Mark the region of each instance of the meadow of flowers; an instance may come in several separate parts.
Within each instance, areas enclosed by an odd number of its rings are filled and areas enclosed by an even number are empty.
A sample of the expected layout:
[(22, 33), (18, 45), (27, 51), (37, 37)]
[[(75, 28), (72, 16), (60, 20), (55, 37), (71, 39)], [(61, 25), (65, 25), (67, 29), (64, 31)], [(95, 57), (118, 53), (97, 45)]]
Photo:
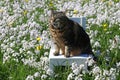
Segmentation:
[[(74, 1), (76, 0), (0, 0), (0, 80), (120, 80), (120, 1), (118, 0), (80, 0)], [(79, 17), (83, 16), (86, 17), (87, 23), (86, 31), (89, 35), (92, 43), (93, 51), (98, 58), (97, 62), (96, 62), (91, 58), (89, 57), (86, 62), (88, 65), (88, 71), (84, 70), (84, 64), (78, 65), (76, 62), (72, 63), (72, 66), (60, 67), (55, 67), (54, 71), (49, 68), (49, 57), (48, 59), (50, 49), (52, 42), (50, 38), (50, 36), (48, 28), (48, 18), (50, 14), (50, 9), (52, 8), (58, 10), (64, 11), (67, 10), (67, 11), (66, 15), (70, 17)]]

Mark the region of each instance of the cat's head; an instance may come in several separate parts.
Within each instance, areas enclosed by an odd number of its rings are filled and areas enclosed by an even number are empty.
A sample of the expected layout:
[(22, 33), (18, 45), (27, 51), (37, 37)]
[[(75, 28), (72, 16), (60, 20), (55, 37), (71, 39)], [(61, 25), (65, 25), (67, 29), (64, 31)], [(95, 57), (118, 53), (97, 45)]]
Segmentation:
[(55, 29), (63, 29), (61, 28), (65, 27), (66, 23), (68, 20), (67, 16), (66, 16), (65, 12), (59, 11), (60, 12), (52, 10), (51, 10), (50, 23)]

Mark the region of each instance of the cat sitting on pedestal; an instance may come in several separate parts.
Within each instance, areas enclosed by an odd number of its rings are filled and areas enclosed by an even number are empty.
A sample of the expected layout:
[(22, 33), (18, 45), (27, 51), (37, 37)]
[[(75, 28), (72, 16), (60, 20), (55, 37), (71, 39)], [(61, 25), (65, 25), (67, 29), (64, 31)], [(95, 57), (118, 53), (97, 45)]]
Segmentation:
[(57, 11), (51, 10), (51, 15), (49, 19), (49, 28), (52, 38), (54, 42), (55, 48), (55, 50), (53, 54), (56, 56), (59, 55), (61, 49), (63, 55), (66, 57), (75, 56), (77, 56), (81, 54), (82, 53), (93, 54), (92, 49), (90, 42), (90, 39), (88, 35), (82, 27), (82, 26), (78, 24), (78, 23), (71, 20), (66, 16), (65, 12), (59, 11)]

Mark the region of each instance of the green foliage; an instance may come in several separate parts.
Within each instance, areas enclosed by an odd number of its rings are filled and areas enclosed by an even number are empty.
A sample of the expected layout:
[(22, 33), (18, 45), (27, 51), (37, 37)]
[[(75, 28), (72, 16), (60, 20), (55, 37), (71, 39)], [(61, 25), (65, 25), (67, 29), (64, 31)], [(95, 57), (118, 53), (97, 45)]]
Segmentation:
[(58, 74), (56, 78), (52, 80), (66, 80), (71, 71), (71, 70), (70, 66), (55, 66), (55, 73)]
[(1, 63), (0, 66), (0, 80), (25, 80), (28, 75), (31, 74), (32, 74), (37, 71), (36, 69), (29, 66), (25, 65), (21, 63), (18, 63), (14, 61), (10, 61), (4, 64)]
[(0, 62), (0, 80), (9, 80), (9, 76), (10, 74), (7, 67), (5, 66), (3, 66), (5, 65)]

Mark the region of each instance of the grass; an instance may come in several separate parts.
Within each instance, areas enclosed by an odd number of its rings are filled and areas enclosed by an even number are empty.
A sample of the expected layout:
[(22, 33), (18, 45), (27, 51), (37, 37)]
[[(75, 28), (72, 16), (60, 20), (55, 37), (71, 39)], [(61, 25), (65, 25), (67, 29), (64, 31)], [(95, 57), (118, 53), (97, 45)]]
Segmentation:
[[(104, 31), (102, 27), (98, 27), (92, 26), (91, 29), (94, 30), (98, 30), (99, 31), (96, 37), (94, 37), (95, 39), (93, 40), (98, 41), (99, 41), (102, 47), (100, 49), (102, 56), (101, 54), (101, 59), (99, 60), (104, 60), (105, 55), (106, 56), (111, 57), (111, 60), (109, 61), (109, 65), (110, 63), (112, 67), (113, 64), (116, 64), (114, 63), (120, 61), (120, 53), (119, 55), (120, 52), (118, 48), (114, 49), (115, 50), (110, 50), (110, 48), (111, 42), (110, 44), (109, 39), (114, 39), (115, 34), (116, 35), (120, 35), (119, 28), (118, 30), (119, 26), (117, 25), (113, 25), (113, 27), (109, 28), (107, 28), (107, 31)], [(110, 51), (109, 56), (106, 51), (107, 50), (109, 50)], [(109, 32), (111, 33), (108, 33)], [(104, 66), (104, 63), (103, 64)]]
[(61, 66), (55, 66), (55, 73), (58, 74), (57, 77), (53, 80), (66, 80), (67, 78), (67, 77), (71, 71), (71, 70), (70, 66), (65, 66), (59, 67)]
[(23, 64), (24, 63), (19, 63), (12, 60), (4, 64), (2, 62), (2, 55), (0, 52), (0, 80), (25, 80), (28, 75), (31, 74), (35, 73), (35, 72), (38, 70), (34, 68)]
[(32, 74), (36, 71), (38, 71), (36, 69), (29, 66), (24, 65), (19, 63), (17, 63), (13, 61), (10, 62), (4, 65), (7, 67), (9, 74), (9, 75), (11, 78), (11, 80), (25, 80), (28, 75), (31, 74)]

